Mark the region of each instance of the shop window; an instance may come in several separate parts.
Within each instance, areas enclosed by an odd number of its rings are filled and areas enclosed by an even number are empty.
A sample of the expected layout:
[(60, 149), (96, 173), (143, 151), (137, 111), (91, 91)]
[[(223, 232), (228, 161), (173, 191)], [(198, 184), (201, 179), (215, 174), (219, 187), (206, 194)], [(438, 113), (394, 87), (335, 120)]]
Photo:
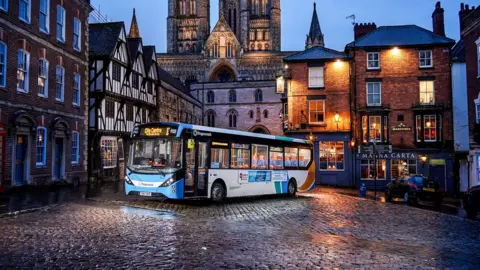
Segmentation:
[(268, 161), (268, 146), (264, 145), (257, 145), (253, 144), (252, 147), (252, 169), (267, 169)]
[(114, 137), (103, 137), (101, 141), (101, 152), (102, 164), (104, 169), (116, 168), (117, 166), (117, 150), (118, 148), (117, 143), (117, 139)]
[(270, 162), (270, 169), (282, 169), (284, 168), (283, 163), (283, 150), (285, 150), (281, 147), (270, 147), (270, 154), (269, 158)]
[(299, 167), (302, 168), (306, 168), (310, 162), (311, 160), (311, 150), (309, 149), (299, 149)]
[(392, 160), (391, 165), (391, 177), (392, 179), (396, 179), (404, 175), (409, 174), (417, 174), (417, 161), (415, 160)]
[(377, 175), (377, 179), (386, 179), (386, 160), (377, 160), (376, 165), (377, 166), (373, 165), (375, 164), (374, 160), (361, 160), (361, 178), (364, 180), (373, 180)]
[(320, 170), (332, 171), (339, 170), (344, 170), (345, 157), (344, 142), (342, 141), (335, 142), (329, 141), (324, 141), (319, 143), (320, 145)]
[(290, 148), (286, 147), (285, 150), (285, 167), (295, 168), (298, 167), (298, 148)]
[(231, 154), (231, 168), (246, 168), (246, 169), (250, 168), (250, 149), (248, 144), (237, 144), (233, 143), (231, 149), (232, 153)]
[(211, 168), (214, 169), (223, 169), (228, 168), (229, 160), (229, 149), (219, 148), (212, 148), (211, 153)]

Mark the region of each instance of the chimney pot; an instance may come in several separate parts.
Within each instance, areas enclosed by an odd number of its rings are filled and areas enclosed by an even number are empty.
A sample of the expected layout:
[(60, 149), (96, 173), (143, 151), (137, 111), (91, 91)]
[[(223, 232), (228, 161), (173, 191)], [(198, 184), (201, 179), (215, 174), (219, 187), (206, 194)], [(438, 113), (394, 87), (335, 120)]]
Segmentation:
[(464, 3), (461, 3), (461, 11), (464, 11), (465, 7)]
[(354, 28), (354, 39), (356, 40), (361, 37), (370, 33), (376, 30), (376, 28), (377, 28), (375, 23), (357, 23)]
[(441, 8), (441, 4), (439, 0), (436, 4), (436, 8)]
[(468, 9), (469, 11), (469, 4), (467, 4), (465, 6), (467, 11)]
[(440, 2), (437, 2), (435, 8), (435, 9), (432, 14), (433, 32), (438, 35), (445, 37), (445, 29), (444, 14), (444, 10), (441, 6)]

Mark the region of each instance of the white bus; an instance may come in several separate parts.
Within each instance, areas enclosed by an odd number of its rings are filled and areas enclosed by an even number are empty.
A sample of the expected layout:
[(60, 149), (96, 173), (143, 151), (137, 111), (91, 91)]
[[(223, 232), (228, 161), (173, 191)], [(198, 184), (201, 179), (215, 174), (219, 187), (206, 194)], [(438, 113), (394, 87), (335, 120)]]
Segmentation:
[(315, 181), (315, 168), (312, 156), (313, 148), (312, 143), (307, 140), (253, 133), (186, 124), (161, 122), (136, 126), (132, 132), (125, 177), (125, 192), (129, 195), (152, 196), (161, 196), (173, 199), (180, 199), (198, 197), (210, 198), (217, 202), (226, 198), (274, 194), (286, 194), (293, 196), (297, 192), (303, 192), (313, 189)]

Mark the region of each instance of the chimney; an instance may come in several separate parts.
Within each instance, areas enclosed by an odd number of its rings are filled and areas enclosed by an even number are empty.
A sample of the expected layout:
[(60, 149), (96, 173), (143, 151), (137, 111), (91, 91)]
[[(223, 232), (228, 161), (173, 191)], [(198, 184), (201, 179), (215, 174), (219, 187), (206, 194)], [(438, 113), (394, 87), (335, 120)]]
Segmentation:
[(475, 6), (474, 8), (473, 6), (471, 10), (468, 4), (466, 5), (463, 3), (461, 3), (461, 8), (459, 12), (460, 31), (460, 33), (463, 31), (465, 26), (463, 21), (474, 9), (475, 11)]
[(433, 32), (438, 35), (445, 37), (445, 33), (444, 14), (444, 10), (445, 9), (441, 8), (441, 4), (439, 0), (436, 4), (435, 9), (432, 14), (433, 28)]
[(376, 30), (377, 28), (376, 24), (374, 23), (356, 23), (354, 27), (354, 39), (357, 40), (363, 36), (364, 36)]

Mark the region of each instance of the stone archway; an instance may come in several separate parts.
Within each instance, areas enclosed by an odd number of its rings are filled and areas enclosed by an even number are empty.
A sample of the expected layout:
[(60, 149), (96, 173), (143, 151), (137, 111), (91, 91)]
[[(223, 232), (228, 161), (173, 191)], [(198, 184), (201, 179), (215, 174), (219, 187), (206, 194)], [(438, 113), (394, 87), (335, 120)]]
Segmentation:
[(249, 129), (249, 132), (261, 134), (265, 134), (269, 135), (271, 134), (270, 132), (265, 126), (261, 125), (256, 125)]
[(237, 81), (238, 76), (233, 66), (223, 61), (219, 63), (213, 68), (211, 70), (208, 77), (210, 82), (230, 82)]

